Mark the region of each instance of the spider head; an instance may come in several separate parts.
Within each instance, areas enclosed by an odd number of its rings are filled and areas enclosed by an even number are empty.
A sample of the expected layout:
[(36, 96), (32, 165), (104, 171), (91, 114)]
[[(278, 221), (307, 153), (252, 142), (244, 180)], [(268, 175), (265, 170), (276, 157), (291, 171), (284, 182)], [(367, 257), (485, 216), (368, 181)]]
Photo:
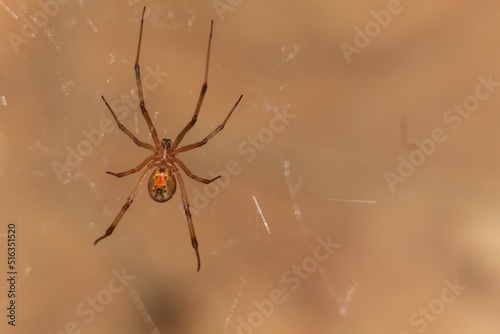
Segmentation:
[(164, 138), (161, 140), (161, 144), (164, 148), (169, 149), (171, 147), (172, 143), (171, 139), (168, 139)]
[(172, 143), (171, 139), (168, 139), (164, 138), (161, 140), (159, 152), (159, 156), (164, 162), (167, 158), (167, 157), (171, 152)]
[(160, 168), (155, 169), (151, 175), (148, 182), (148, 191), (152, 199), (158, 202), (165, 202), (169, 200), (174, 194), (176, 190), (176, 181), (174, 176), (171, 170), (167, 168)]

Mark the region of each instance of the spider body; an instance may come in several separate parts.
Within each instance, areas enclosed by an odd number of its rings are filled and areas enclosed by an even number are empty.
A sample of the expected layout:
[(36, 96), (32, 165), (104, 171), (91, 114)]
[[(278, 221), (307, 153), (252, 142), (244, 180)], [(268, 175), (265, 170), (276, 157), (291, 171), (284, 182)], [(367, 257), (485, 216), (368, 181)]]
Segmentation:
[(175, 160), (175, 157), (171, 148), (172, 141), (169, 139), (162, 139), (160, 143), (159, 149), (154, 152), (151, 164), (156, 168), (151, 175), (148, 182), (148, 191), (151, 198), (160, 203), (168, 201), (174, 194), (176, 190), (176, 184), (177, 184), (174, 173), (177, 169), (174, 164)]
[(132, 139), (136, 145), (151, 151), (152, 154), (145, 159), (136, 167), (124, 172), (116, 173), (107, 171), (107, 173), (120, 178), (143, 170), (133, 189), (122, 208), (103, 236), (97, 239), (94, 244), (111, 235), (125, 213), (131, 205), (140, 186), (150, 171), (154, 170), (148, 179), (148, 193), (153, 200), (162, 203), (168, 201), (175, 193), (178, 183), (180, 188), (182, 201), (188, 225), (192, 246), (194, 248), (198, 264), (197, 268), (199, 272), (201, 264), (196, 236), (189, 207), (189, 202), (180, 169), (194, 180), (207, 184), (217, 180), (220, 176), (209, 179), (199, 177), (192, 173), (188, 168), (177, 156), (180, 153), (195, 149), (204, 145), (214, 136), (221, 131), (241, 100), (242, 94), (238, 99), (222, 123), (201, 141), (179, 147), (179, 145), (187, 133), (195, 124), (207, 89), (208, 71), (213, 25), (212, 20), (210, 31), (206, 60), (204, 81), (193, 116), (173, 141), (169, 139), (159, 139), (156, 129), (146, 109), (143, 92), (139, 62), (140, 51), (145, 11), (145, 6), (142, 13), (136, 60), (134, 66), (141, 111), (150, 132), (154, 145), (141, 141), (124, 126), (119, 121), (111, 107), (103, 96), (101, 97), (117, 124), (119, 129)]
[(148, 184), (148, 189), (150, 197), (154, 200), (161, 203), (169, 200), (174, 194), (176, 190), (176, 180), (171, 168), (159, 167), (154, 170), (149, 179)]

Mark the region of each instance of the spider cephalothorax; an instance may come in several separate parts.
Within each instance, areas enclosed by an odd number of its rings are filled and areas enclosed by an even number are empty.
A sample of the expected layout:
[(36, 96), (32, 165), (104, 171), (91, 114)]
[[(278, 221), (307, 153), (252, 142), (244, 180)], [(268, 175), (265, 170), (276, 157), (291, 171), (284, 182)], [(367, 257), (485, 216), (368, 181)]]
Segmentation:
[(151, 170), (153, 170), (148, 182), (148, 192), (153, 200), (160, 202), (166, 202), (174, 195), (178, 181), (180, 187), (183, 206), (186, 216), (192, 244), (197, 258), (198, 265), (197, 270), (199, 271), (201, 263), (198, 248), (198, 244), (189, 208), (189, 204), (182, 176), (179, 171), (178, 166), (192, 179), (207, 184), (216, 180), (219, 176), (209, 179), (199, 177), (192, 173), (177, 157), (179, 153), (187, 151), (203, 146), (223, 128), (241, 99), (241, 95), (222, 123), (206, 137), (200, 141), (180, 147), (180, 143), (186, 134), (195, 125), (207, 89), (208, 71), (213, 25), (212, 20), (210, 31), (206, 61), (204, 81), (192, 118), (174, 140), (164, 139), (160, 141), (156, 130), (146, 109), (141, 81), (139, 61), (141, 43), (145, 11), (144, 7), (142, 14), (136, 60), (134, 66), (141, 111), (145, 119), (155, 146), (141, 141), (121, 124), (112, 109), (103, 96), (101, 97), (115, 120), (120, 130), (133, 140), (136, 145), (152, 151), (152, 154), (135, 167), (127, 171), (119, 173), (106, 172), (117, 177), (123, 177), (140, 171), (145, 167), (135, 185), (125, 204), (103, 236), (97, 239), (94, 244), (111, 235), (125, 213), (132, 203), (140, 185)]

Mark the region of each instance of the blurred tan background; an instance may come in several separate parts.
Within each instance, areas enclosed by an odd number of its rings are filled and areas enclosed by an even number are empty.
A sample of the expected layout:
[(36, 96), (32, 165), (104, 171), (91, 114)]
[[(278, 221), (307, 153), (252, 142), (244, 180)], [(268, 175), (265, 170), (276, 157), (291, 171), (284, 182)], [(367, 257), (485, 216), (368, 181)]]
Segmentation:
[[(5, 238), (9, 221), (17, 224), (17, 327), (6, 326), (7, 289), (0, 283), (1, 331), (11, 333), (447, 333), (499, 333), (500, 165), (498, 125), (500, 121), (500, 3), (493, 1), (470, 2), (378, 1), (362, 4), (346, 1), (255, 1), (233, 0), (203, 1), (55, 1), (27, 2), (0, 0), (0, 209), (0, 281), (7, 279)], [(117, 179), (104, 171), (122, 172), (135, 166), (149, 154), (116, 129), (100, 96), (104, 94), (124, 123), (140, 140), (152, 141), (136, 103), (134, 66), (142, 7), (147, 6), (140, 63), (147, 86), (146, 103), (161, 137), (175, 137), (192, 116), (202, 82), (210, 20), (215, 20), (208, 91), (198, 122), (183, 143), (198, 141), (219, 125), (240, 94), (245, 96), (224, 130), (203, 147), (180, 156), (195, 174), (206, 178), (224, 172), (221, 182), (207, 186), (185, 177), (202, 259), (201, 270), (198, 274), (179, 194), (163, 205), (151, 200), (144, 184), (113, 235), (94, 247), (92, 242), (103, 234), (124, 203), (139, 175)], [(435, 143), (430, 153), (405, 148), (416, 140)], [(400, 121), (407, 117), (407, 134), (401, 132)], [(432, 139), (435, 131), (441, 132), (441, 143)]]

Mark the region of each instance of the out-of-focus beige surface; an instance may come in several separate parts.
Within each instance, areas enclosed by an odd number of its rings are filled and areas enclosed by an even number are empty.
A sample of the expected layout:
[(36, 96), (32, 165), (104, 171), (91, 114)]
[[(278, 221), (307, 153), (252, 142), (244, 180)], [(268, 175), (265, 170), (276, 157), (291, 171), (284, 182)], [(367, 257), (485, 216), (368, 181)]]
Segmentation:
[[(374, 1), (364, 4), (347, 1), (255, 1), (233, 0), (201, 1), (23, 1), (0, 0), (0, 283), (0, 331), (10, 333), (392, 333), (498, 333), (500, 302), (500, 150), (500, 4), (495, 1), (468, 2)], [(203, 261), (198, 274), (179, 194), (163, 205), (150, 200), (144, 184), (114, 234), (94, 247), (92, 242), (103, 234), (129, 196), (138, 174), (119, 179), (104, 172), (132, 169), (149, 154), (117, 130), (99, 95), (104, 95), (114, 107), (123, 123), (141, 140), (152, 142), (139, 110), (133, 69), (142, 7), (147, 6), (140, 64), (146, 86), (146, 104), (161, 137), (174, 137), (191, 118), (202, 82), (210, 20), (215, 20), (208, 91), (198, 122), (185, 139), (185, 144), (202, 139), (220, 123), (241, 93), (245, 96), (225, 128), (203, 148), (180, 155), (185, 164), (200, 177), (224, 176), (219, 183), (206, 186), (185, 177)], [(8, 223), (16, 223), (17, 248), (16, 327), (7, 326), (6, 241)], [(407, 135), (402, 137), (400, 121), (407, 117)]]

